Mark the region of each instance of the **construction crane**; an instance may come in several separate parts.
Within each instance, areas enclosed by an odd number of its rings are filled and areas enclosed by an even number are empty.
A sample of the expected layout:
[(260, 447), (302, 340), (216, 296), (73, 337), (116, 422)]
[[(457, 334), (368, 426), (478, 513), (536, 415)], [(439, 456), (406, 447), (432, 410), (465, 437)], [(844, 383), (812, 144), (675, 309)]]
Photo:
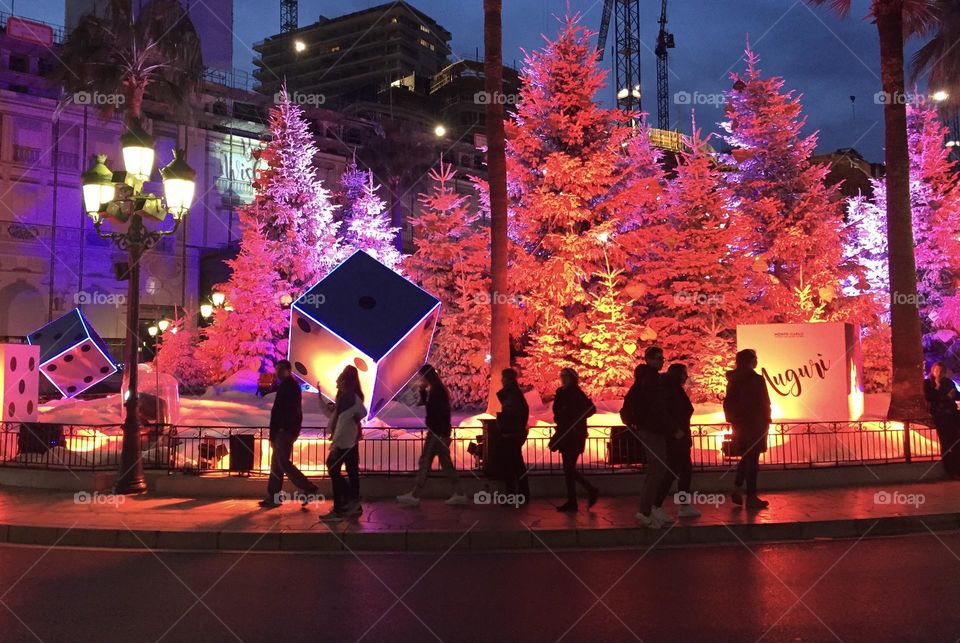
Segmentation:
[(668, 0), (662, 0), (662, 9), (659, 23), (660, 27), (655, 51), (657, 58), (658, 121), (658, 129), (665, 130), (670, 130), (670, 106), (669, 81), (668, 50), (676, 47), (674, 35), (666, 31), (667, 19), (667, 8)]
[(298, 28), (298, 0), (281, 0), (280, 32), (285, 33), (292, 32)]
[(614, 23), (615, 41), (613, 49), (614, 57), (615, 96), (618, 107), (628, 113), (641, 111), (641, 82), (640, 65), (641, 43), (639, 34), (640, 24), (640, 0), (605, 0), (597, 42), (598, 58), (603, 59), (611, 17)]

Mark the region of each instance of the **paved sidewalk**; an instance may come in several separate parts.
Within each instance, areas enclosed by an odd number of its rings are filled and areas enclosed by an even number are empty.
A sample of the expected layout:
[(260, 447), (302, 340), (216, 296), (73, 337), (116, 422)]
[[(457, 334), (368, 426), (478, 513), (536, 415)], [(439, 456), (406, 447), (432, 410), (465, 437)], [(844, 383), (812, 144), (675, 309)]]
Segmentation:
[[(316, 502), (305, 512), (295, 501), (273, 510), (263, 510), (251, 499), (199, 499), (147, 496), (124, 497), (88, 496), (77, 499), (71, 493), (0, 489), (0, 542), (50, 545), (195, 550), (270, 550), (293, 551), (374, 550), (519, 549), (549, 547), (626, 547), (658, 542), (664, 545), (844, 538), (960, 529), (960, 481), (943, 481), (932, 483), (766, 493), (771, 508), (754, 513), (731, 505), (728, 497), (723, 504), (699, 506), (704, 515), (697, 519), (683, 519), (671, 528), (656, 532), (636, 527), (636, 497), (603, 497), (589, 512), (584, 501), (578, 514), (570, 515), (554, 511), (559, 500), (537, 499), (528, 507), (477, 505), (450, 507), (437, 500), (425, 500), (419, 508), (406, 508), (386, 499), (366, 503), (362, 517), (329, 526), (318, 521), (319, 514), (329, 510), (329, 502)], [(671, 497), (664, 508), (676, 516)]]

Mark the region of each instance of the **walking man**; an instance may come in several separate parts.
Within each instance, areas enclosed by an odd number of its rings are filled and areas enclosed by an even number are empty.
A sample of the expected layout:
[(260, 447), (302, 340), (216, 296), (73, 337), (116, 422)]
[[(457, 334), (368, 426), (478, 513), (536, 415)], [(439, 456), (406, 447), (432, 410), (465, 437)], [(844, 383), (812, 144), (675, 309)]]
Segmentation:
[(673, 521), (663, 510), (654, 504), (667, 472), (666, 438), (671, 426), (666, 406), (666, 397), (660, 373), (665, 361), (663, 350), (656, 346), (651, 346), (644, 353), (645, 363), (637, 366), (635, 370), (635, 381), (627, 393), (620, 415), (625, 425), (635, 433), (643, 446), (646, 458), (646, 472), (640, 496), (640, 508), (636, 517), (642, 526), (652, 529), (659, 529)]
[(450, 451), (452, 427), (450, 400), (448, 392), (434, 367), (427, 363), (420, 371), (420, 405), (425, 407), (426, 437), (419, 462), (415, 486), (413, 491), (397, 496), (397, 501), (404, 505), (415, 506), (419, 505), (422, 492), (435, 459), (439, 459), (441, 469), (451, 482), (453, 493), (445, 503), (449, 505), (467, 505), (467, 499), (462, 491), (459, 477), (451, 457)]
[(269, 438), (272, 450), (271, 467), (266, 497), (259, 504), (262, 508), (276, 508), (282, 504), (280, 495), (285, 474), (300, 489), (306, 494), (303, 504), (305, 508), (312, 497), (318, 495), (318, 489), (291, 461), (293, 445), (299, 436), (302, 426), (302, 392), (291, 372), (291, 363), (287, 360), (280, 360), (275, 364), (276, 376), (279, 382), (271, 414), (269, 430)]

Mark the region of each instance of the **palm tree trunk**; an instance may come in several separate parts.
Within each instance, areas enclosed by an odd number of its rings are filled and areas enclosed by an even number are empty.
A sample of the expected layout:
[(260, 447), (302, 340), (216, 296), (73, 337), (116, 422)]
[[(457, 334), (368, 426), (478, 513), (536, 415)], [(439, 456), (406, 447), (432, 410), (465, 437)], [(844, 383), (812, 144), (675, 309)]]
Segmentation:
[(499, 371), (510, 366), (509, 321), (510, 313), (507, 294), (508, 246), (506, 174), (504, 119), (504, 107), (499, 98), (502, 94), (502, 0), (484, 0), (484, 35), (485, 55), (484, 62), (485, 88), (488, 95), (486, 114), (487, 159), (491, 217), (491, 337), (490, 388), (488, 400), (488, 412), (493, 413), (499, 410), (499, 402), (496, 396)]
[(881, 69), (883, 89), (887, 98), (884, 109), (889, 273), (891, 304), (892, 354), (892, 396), (888, 417), (902, 420), (926, 416), (922, 387), (924, 368), (920, 317), (918, 308), (917, 277), (910, 198), (909, 159), (905, 97), (903, 0), (877, 0), (876, 7), (881, 53)]

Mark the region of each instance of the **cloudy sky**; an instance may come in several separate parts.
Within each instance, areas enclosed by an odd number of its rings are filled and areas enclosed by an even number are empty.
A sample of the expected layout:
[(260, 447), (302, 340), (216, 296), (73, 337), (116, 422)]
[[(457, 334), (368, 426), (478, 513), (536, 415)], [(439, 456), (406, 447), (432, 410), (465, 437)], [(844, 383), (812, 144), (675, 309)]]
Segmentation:
[[(811, 9), (804, 0), (671, 0), (669, 29), (676, 35), (677, 48), (671, 52), (671, 93), (695, 105), (699, 127), (711, 131), (722, 114), (713, 97), (730, 85), (729, 74), (742, 67), (742, 51), (748, 34), (766, 74), (784, 76), (788, 87), (801, 94), (810, 132), (820, 131), (820, 151), (854, 146), (872, 162), (882, 158), (882, 110), (874, 98), (880, 87), (876, 28), (865, 19), (869, 0), (855, 0), (853, 13), (843, 21), (825, 9)], [(570, 6), (593, 31), (599, 27), (603, 0), (504, 0), (504, 59), (522, 63), (522, 50), (541, 46), (543, 34), (554, 35), (557, 29), (557, 18)], [(434, 17), (453, 34), (454, 56), (473, 57), (482, 45), (482, 0), (412, 0), (413, 5)], [(248, 70), (252, 68), (252, 44), (279, 31), (279, 0), (236, 0), (234, 20), (234, 66)], [(655, 110), (656, 88), (654, 46), (660, 9), (660, 0), (642, 0), (642, 37), (650, 51), (642, 63), (644, 110)], [(300, 25), (309, 24), (321, 14), (333, 16), (380, 4), (384, 0), (300, 0)], [(58, 24), (63, 24), (63, 0), (15, 0), (16, 13)], [(691, 105), (672, 105), (672, 121), (686, 132), (689, 128)], [(0, 10), (9, 11), (11, 0), (0, 0)], [(599, 97), (610, 104), (612, 90), (607, 90)], [(855, 96), (856, 116), (853, 110), (850, 96)]]

